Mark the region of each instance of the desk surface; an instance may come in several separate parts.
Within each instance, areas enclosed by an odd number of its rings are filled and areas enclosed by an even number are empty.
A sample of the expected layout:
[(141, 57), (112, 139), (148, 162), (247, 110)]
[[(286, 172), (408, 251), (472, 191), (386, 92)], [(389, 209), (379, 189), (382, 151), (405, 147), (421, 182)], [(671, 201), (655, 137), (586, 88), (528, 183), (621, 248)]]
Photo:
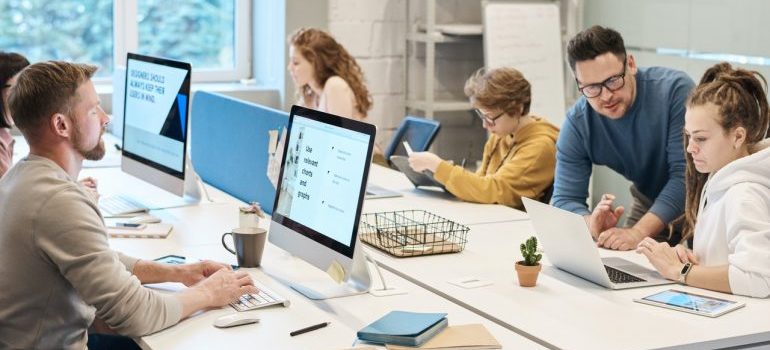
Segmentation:
[[(551, 266), (544, 251), (543, 266), (536, 288), (519, 287), (513, 263), (521, 258), (517, 246), (535, 232), (529, 221), (472, 225), (466, 249), (462, 253), (399, 259), (391, 257), (373, 249), (369, 249), (381, 265), (401, 276), (474, 311), (518, 333), (539, 339), (544, 346), (573, 349), (640, 349), (678, 347), (697, 349), (732, 346), (770, 341), (770, 323), (766, 320), (770, 311), (770, 300), (727, 295), (684, 286), (672, 286), (678, 289), (745, 302), (746, 307), (714, 319), (636, 303), (632, 300), (669, 288), (673, 285), (611, 291)], [(489, 281), (494, 284), (474, 289), (464, 289), (447, 283), (459, 276), (467, 276)], [(615, 252), (601, 249), (603, 256), (618, 256), (651, 267), (644, 257), (633, 252)]]
[(511, 221), (528, 220), (527, 213), (503, 205), (481, 204), (464, 202), (447, 193), (438, 190), (424, 189), (417, 189), (402, 173), (392, 169), (373, 164), (370, 171), (369, 183), (374, 184), (401, 193), (404, 197), (385, 198), (365, 200), (363, 213), (400, 210), (419, 209), (428, 210), (435, 214), (445, 218), (465, 225)]
[[(575, 349), (616, 348), (635, 349), (677, 347), (697, 349), (732, 346), (770, 341), (770, 326), (766, 315), (770, 313), (770, 301), (733, 296), (687, 287), (676, 288), (746, 302), (746, 307), (715, 319), (634, 303), (634, 299), (665, 289), (670, 286), (611, 291), (550, 266), (545, 251), (544, 266), (536, 288), (518, 287), (513, 264), (519, 257), (518, 244), (534, 233), (525, 213), (502, 206), (464, 203), (443, 195), (415, 189), (400, 173), (386, 168), (372, 167), (372, 183), (401, 192), (403, 197), (365, 201), (364, 212), (423, 209), (470, 226), (469, 241), (463, 253), (398, 259), (371, 248), (366, 248), (383, 266), (406, 280), (390, 275), (388, 280), (410, 291), (408, 295), (383, 298), (364, 295), (320, 302), (308, 301), (264, 273), (275, 270), (270, 261), (280, 261), (280, 275), (311, 275), (319, 272), (275, 247), (267, 248), (264, 268), (252, 270), (253, 276), (294, 301), (288, 312), (282, 308), (272, 308), (259, 311), (262, 324), (223, 330), (212, 328), (211, 320), (230, 309), (216, 310), (200, 314), (162, 332), (143, 338), (143, 346), (151, 348), (199, 347), (203, 344), (220, 345), (239, 345), (264, 342), (272, 348), (339, 348), (351, 346), (356, 330), (390, 310), (449, 311), (451, 324), (478, 322), (485, 324), (506, 348), (536, 348), (540, 346)], [(215, 203), (152, 212), (176, 226), (169, 238), (161, 240), (135, 239), (112, 239), (115, 248), (141, 257), (150, 258), (172, 253), (234, 261), (219, 245), (219, 236), (237, 223), (236, 204), (228, 195), (209, 188)], [(153, 189), (114, 168), (86, 169), (83, 175), (99, 176), (103, 194), (129, 187), (140, 193)], [(287, 331), (330, 319), (333, 325), (312, 333), (317, 336), (289, 338)], [(493, 285), (472, 289), (457, 287), (447, 282), (465, 276), (491, 281)], [(601, 251), (603, 255), (617, 255), (649, 266), (644, 257), (628, 252)]]
[[(299, 295), (280, 280), (311, 282), (330, 279), (324, 273), (293, 257), (274, 246), (267, 245), (262, 268), (248, 270), (251, 276), (292, 301), (289, 307), (270, 307), (254, 311), (261, 320), (259, 324), (227, 329), (217, 329), (212, 326), (213, 320), (222, 315), (234, 312), (230, 307), (213, 310), (193, 316), (168, 329), (141, 339), (142, 347), (154, 349), (239, 348), (256, 344), (265, 349), (338, 349), (352, 347), (356, 331), (391, 310), (404, 310), (418, 312), (447, 312), (451, 324), (483, 323), (505, 348), (526, 349), (539, 349), (539, 345), (403, 279), (384, 271), (387, 283), (408, 291), (408, 294), (386, 297), (377, 297), (367, 294), (321, 301), (313, 301)], [(155, 246), (156, 240), (145, 240), (141, 247), (133, 245), (132, 239), (112, 239), (111, 244), (117, 249), (141, 257), (150, 258), (172, 253), (193, 257), (204, 257), (231, 263), (235, 262), (234, 257), (224, 250), (219, 243), (171, 250), (163, 245)], [(330, 320), (332, 325), (303, 336), (289, 337), (289, 331)], [(206, 235), (218, 242), (220, 236)], [(374, 283), (379, 288), (379, 280)]]
[[(540, 345), (404, 279), (385, 271), (387, 283), (407, 290), (409, 294), (379, 298), (368, 294), (323, 301), (312, 301), (298, 294), (281, 282), (330, 280), (326, 274), (268, 243), (263, 260), (263, 268), (248, 269), (251, 275), (275, 291), (289, 298), (292, 303), (289, 308), (273, 307), (253, 311), (262, 319), (258, 324), (219, 330), (212, 326), (213, 319), (235, 311), (228, 307), (197, 314), (166, 330), (141, 338), (141, 347), (153, 349), (178, 349), (252, 346), (256, 344), (268, 349), (294, 349), (315, 348), (335, 349), (351, 347), (357, 330), (393, 309), (420, 312), (447, 312), (451, 324), (483, 323), (505, 348), (520, 349), (539, 349)], [(151, 211), (154, 215), (175, 226), (167, 239), (110, 239), (111, 244), (114, 249), (142, 258), (150, 259), (169, 254), (179, 254), (191, 257), (212, 259), (235, 264), (235, 258), (221, 247), (220, 236), (237, 224), (237, 206), (242, 204), (217, 189), (208, 188), (214, 203), (204, 201), (200, 205)], [(100, 177), (100, 188), (104, 194), (116, 194), (123, 188), (132, 188), (132, 192), (141, 193), (152, 190), (151, 186), (120, 172), (117, 168), (96, 168), (86, 170), (83, 175)], [(289, 337), (287, 332), (324, 321), (332, 321), (331, 325), (303, 336)], [(375, 288), (381, 286), (374, 271), (372, 277)], [(260, 226), (268, 228), (270, 220), (260, 220)]]

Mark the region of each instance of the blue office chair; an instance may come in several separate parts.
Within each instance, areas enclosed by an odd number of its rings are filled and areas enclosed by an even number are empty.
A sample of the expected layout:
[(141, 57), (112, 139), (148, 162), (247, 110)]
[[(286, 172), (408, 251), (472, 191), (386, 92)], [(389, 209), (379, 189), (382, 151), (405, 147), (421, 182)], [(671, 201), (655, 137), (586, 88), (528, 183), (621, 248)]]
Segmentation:
[(408, 156), (403, 145), (402, 142), (407, 140), (413, 151), (419, 152), (428, 150), (436, 136), (440, 128), (440, 124), (438, 121), (412, 116), (406, 116), (394, 134), (389, 145), (384, 151), (384, 157), (392, 167), (389, 156), (396, 155)]

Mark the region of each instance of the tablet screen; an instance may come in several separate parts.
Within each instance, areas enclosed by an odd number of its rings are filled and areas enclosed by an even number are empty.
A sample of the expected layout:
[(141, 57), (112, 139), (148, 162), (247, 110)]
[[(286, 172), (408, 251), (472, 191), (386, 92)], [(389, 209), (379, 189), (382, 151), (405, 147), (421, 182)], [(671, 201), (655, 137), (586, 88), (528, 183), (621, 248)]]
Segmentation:
[(690, 310), (702, 313), (713, 314), (718, 314), (738, 304), (733, 301), (704, 296), (675, 290), (668, 290), (642, 298), (645, 300), (653, 302), (662, 303), (671, 306)]

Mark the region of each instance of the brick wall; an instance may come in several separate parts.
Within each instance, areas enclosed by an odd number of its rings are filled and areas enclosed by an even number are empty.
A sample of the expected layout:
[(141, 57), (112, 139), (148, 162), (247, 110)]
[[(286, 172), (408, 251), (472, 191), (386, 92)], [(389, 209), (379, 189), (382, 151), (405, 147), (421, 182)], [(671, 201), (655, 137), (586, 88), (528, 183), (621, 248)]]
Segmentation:
[[(374, 101), (373, 107), (369, 114), (370, 121), (378, 126), (378, 142), (385, 147), (394, 130), (406, 114), (405, 102), (406, 98), (405, 65), (407, 22), (407, 5), (409, 9), (412, 24), (424, 21), (425, 12), (423, 0), (329, 0), (329, 32), (351, 52), (361, 66)], [(483, 64), (483, 57), (481, 40), (475, 43), (463, 44), (441, 44), (437, 46), (436, 93), (437, 98), (464, 98), (462, 87), (468, 75)], [(469, 164), (480, 157), (486, 135), (478, 122), (467, 112), (438, 113), (435, 118), (442, 122), (442, 129), (432, 149), (442, 157), (459, 161), (464, 158), (469, 158)], [(465, 0), (437, 0), (436, 23), (481, 23), (481, 1)], [(415, 58), (410, 63), (409, 95), (421, 93), (424, 82), (424, 60), (420, 58), (425, 46), (418, 44)], [(420, 111), (409, 111), (414, 115), (421, 115)]]

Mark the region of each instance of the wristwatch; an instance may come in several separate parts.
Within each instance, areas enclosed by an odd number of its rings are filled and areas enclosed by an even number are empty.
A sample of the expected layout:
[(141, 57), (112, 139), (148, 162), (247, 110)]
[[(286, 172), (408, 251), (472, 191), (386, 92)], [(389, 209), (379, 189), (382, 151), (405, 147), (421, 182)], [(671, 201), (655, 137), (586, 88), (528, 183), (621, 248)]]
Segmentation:
[(686, 280), (687, 276), (691, 270), (692, 266), (693, 266), (692, 263), (688, 262), (683, 265), (683, 266), (679, 274), (678, 281), (678, 283), (682, 284), (686, 284)]

